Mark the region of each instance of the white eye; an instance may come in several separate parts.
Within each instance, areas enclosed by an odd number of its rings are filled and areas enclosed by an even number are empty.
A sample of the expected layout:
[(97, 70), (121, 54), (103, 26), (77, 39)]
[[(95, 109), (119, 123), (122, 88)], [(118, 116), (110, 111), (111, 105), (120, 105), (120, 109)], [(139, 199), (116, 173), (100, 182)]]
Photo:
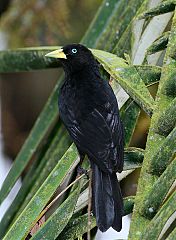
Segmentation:
[(75, 53), (73, 54), (77, 53), (77, 48), (76, 50), (75, 48), (71, 50), (73, 52), (71, 53)]

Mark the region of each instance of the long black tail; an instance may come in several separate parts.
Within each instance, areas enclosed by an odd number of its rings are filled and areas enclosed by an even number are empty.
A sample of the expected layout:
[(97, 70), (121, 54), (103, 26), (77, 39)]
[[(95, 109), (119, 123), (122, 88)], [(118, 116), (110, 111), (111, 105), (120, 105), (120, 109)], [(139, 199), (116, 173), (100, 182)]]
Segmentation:
[(111, 174), (111, 175), (100, 170), (96, 164), (92, 163), (93, 178), (92, 179), (92, 200), (93, 212), (96, 218), (97, 226), (103, 233), (111, 227), (115, 229), (116, 231), (120, 231), (122, 227), (123, 205), (123, 201), (119, 184), (115, 173)]

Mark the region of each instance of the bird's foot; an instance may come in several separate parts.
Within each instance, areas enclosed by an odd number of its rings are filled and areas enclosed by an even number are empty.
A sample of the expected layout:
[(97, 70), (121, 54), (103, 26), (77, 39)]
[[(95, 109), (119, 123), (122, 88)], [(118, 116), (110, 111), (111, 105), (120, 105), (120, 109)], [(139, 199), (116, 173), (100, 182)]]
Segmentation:
[(86, 174), (84, 175), (88, 178), (86, 179), (89, 179), (89, 175), (87, 170), (83, 168), (79, 165), (78, 164), (77, 171), (77, 176), (81, 176), (79, 175)]

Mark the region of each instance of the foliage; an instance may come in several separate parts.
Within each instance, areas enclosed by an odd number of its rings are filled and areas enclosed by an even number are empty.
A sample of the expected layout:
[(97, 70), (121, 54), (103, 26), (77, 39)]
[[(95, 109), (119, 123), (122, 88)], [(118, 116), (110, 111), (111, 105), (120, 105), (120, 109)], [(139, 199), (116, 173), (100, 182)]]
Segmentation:
[[(92, 0), (86, 1), (80, 0), (79, 3), (75, 0), (70, 1), (68, 0), (61, 0), (57, 1), (53, 0), (31, 0), (29, 1), (17, 0), (10, 1), (8, 10), (2, 15), (0, 29), (5, 32), (8, 38), (8, 44), (12, 49), (19, 46), (23, 46), (27, 47), (30, 46), (49, 45), (58, 44), (62, 42), (69, 43), (70, 39), (73, 39), (74, 42), (78, 41), (84, 32), (85, 27), (88, 27), (89, 23), (93, 17), (98, 7), (102, 0)], [(3, 3), (1, 0), (0, 8)]]
[[(113, 89), (118, 100), (122, 119), (125, 124), (125, 142), (127, 147), (125, 151), (125, 163), (124, 170), (118, 177), (120, 181), (141, 166), (141, 170), (136, 197), (124, 198), (125, 214), (133, 212), (130, 230), (129, 239), (156, 239), (168, 236), (168, 240), (173, 238), (175, 230), (169, 227), (174, 220), (174, 214), (176, 210), (174, 184), (176, 173), (175, 156), (176, 136), (176, 113), (175, 109), (176, 85), (175, 79), (176, 59), (175, 55), (176, 27), (175, 1), (168, 0), (156, 5), (154, 1), (147, 0), (143, 1), (112, 0), (103, 2), (89, 28), (81, 42), (92, 48), (104, 49), (108, 52), (92, 49), (93, 53), (104, 69), (104, 76), (106, 70), (111, 77)], [(7, 239), (24, 239), (32, 228), (46, 211), (45, 208), (53, 196), (56, 189), (63, 190), (75, 177), (74, 170), (79, 160), (75, 146), (71, 143), (67, 133), (58, 118), (57, 97), (62, 81), (61, 77), (46, 104), (23, 147), (19, 153), (0, 191), (0, 203), (5, 199), (16, 181), (32, 158), (35, 158), (24, 179), (22, 187), (0, 223), (0, 238)], [(42, 227), (33, 235), (31, 239), (75, 239), (81, 237), (87, 230), (87, 215), (84, 210), (87, 204), (88, 196), (87, 181), (82, 179), (73, 185), (72, 189), (64, 194)], [(5, 51), (0, 52), (0, 72), (18, 71), (61, 67), (55, 60), (43, 57), (47, 52), (58, 47), (42, 47), (40, 48), (30, 48)], [(151, 122), (145, 150), (131, 147), (130, 143), (141, 110), (145, 111), (151, 118)], [(159, 85), (155, 100), (149, 90), (149, 86), (159, 83)], [(127, 53), (125, 59), (118, 57), (115, 53), (122, 57), (123, 52)], [(94, 217), (92, 217), (92, 229), (96, 225)], [(164, 228), (169, 218), (171, 223)], [(31, 184), (28, 183), (31, 177)]]

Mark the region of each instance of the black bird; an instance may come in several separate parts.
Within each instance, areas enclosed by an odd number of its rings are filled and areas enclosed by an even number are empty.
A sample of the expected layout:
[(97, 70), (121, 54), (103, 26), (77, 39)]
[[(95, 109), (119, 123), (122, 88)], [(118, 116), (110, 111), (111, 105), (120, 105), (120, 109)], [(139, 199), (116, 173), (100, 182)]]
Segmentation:
[(92, 183), (92, 202), (93, 214), (95, 215), (98, 228), (103, 232), (112, 227), (117, 231), (120, 231), (122, 227), (123, 203), (120, 187), (116, 175), (116, 171), (121, 172), (123, 168), (123, 152), (124, 144), (123, 129), (119, 114), (117, 101), (112, 89), (108, 82), (101, 77), (98, 64), (90, 50), (81, 44), (71, 44), (64, 47), (60, 50), (53, 51), (45, 56), (59, 58), (63, 66), (65, 73), (65, 80), (63, 86), (61, 87), (59, 99), (59, 106), (60, 116), (70, 135), (77, 147), (82, 162), (86, 154), (90, 161), (93, 174)]

